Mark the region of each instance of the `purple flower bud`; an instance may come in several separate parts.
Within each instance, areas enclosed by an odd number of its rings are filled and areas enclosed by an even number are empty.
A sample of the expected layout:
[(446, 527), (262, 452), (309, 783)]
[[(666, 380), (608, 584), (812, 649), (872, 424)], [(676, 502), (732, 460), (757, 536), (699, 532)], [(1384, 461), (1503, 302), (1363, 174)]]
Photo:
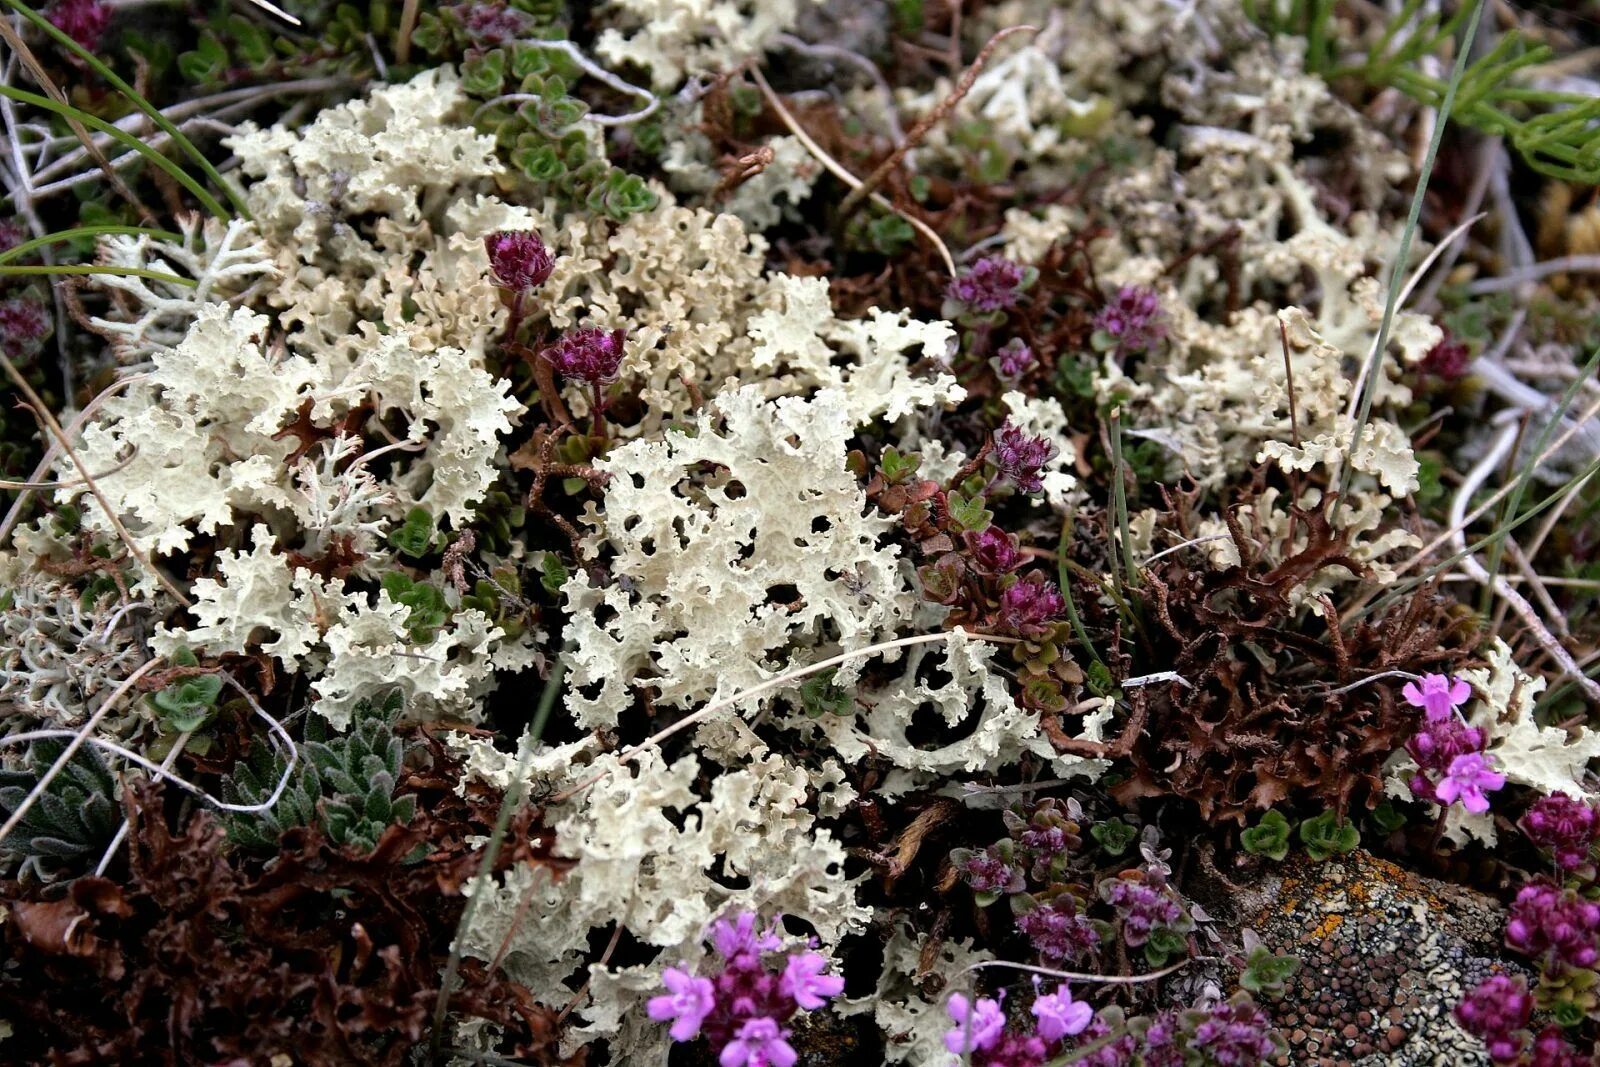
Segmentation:
[(981, 573), (991, 576), (999, 576), (1015, 569), (1023, 562), (1016, 538), (992, 524), (979, 533), (966, 532), (964, 538), (976, 569)]
[(1527, 837), (1537, 846), (1552, 850), (1557, 865), (1567, 870), (1574, 870), (1585, 862), (1596, 839), (1600, 834), (1600, 817), (1594, 807), (1575, 800), (1561, 792), (1538, 799), (1523, 818), (1520, 825)]
[(526, 12), (508, 6), (505, 0), (475, 0), (475, 2), (453, 4), (447, 9), (459, 19), (465, 32), (475, 47), (488, 50), (530, 35), (535, 25), (533, 17)]
[(517, 294), (525, 294), (540, 286), (548, 279), (554, 268), (554, 259), (539, 236), (531, 231), (499, 231), (484, 238), (491, 269), (497, 284)]
[(757, 1017), (744, 1022), (732, 1040), (724, 1046), (718, 1060), (720, 1067), (791, 1067), (797, 1061), (797, 1053), (787, 1042), (788, 1032), (771, 1018)]
[(97, 51), (113, 10), (99, 0), (58, 0), (45, 13), (46, 18), (58, 29), (66, 34), (87, 51)]
[(593, 326), (584, 326), (568, 331), (554, 344), (544, 349), (540, 355), (566, 378), (592, 383), (606, 383), (616, 380), (620, 364), (624, 356), (625, 329), (608, 330)]
[(1447, 380), (1456, 380), (1465, 375), (1472, 359), (1471, 351), (1468, 345), (1456, 338), (1449, 330), (1445, 329), (1442, 338), (1426, 355), (1419, 366), (1423, 372)]
[(1078, 912), (1075, 900), (1069, 893), (1062, 893), (1040, 906), (1019, 916), (1017, 922), (1019, 930), (1028, 938), (1041, 961), (1047, 966), (1059, 966), (1064, 963), (1076, 963), (1093, 958), (1100, 946), (1100, 935), (1092, 921)]
[(980, 259), (950, 283), (946, 291), (946, 298), (970, 311), (985, 313), (1012, 308), (1020, 298), (1026, 273), (1023, 267), (1003, 257), (993, 256)]
[(1533, 957), (1545, 957), (1549, 963), (1587, 969), (1600, 960), (1600, 905), (1542, 879), (1523, 886), (1511, 908), (1506, 931), (1506, 943), (1513, 949)]
[(972, 1004), (964, 994), (956, 993), (948, 1000), (947, 1011), (956, 1026), (945, 1035), (945, 1045), (949, 1051), (958, 1055), (977, 1050), (989, 1050), (999, 1043), (1005, 1024), (1005, 1018), (997, 999), (984, 997)]
[(1560, 1027), (1552, 1025), (1543, 1029), (1535, 1040), (1528, 1067), (1593, 1067), (1595, 1061), (1592, 1055), (1583, 1053), (1568, 1042), (1564, 1033)]
[(994, 438), (994, 455), (1001, 476), (1010, 481), (1022, 492), (1032, 493), (1042, 490), (1042, 467), (1058, 454), (1056, 446), (1044, 438), (1029, 435), (1008, 419), (996, 432)]
[(1031, 369), (1037, 361), (1033, 351), (1019, 338), (1013, 338), (999, 349), (992, 362), (999, 376), (1008, 382), (1018, 380)]
[(1465, 1031), (1486, 1043), (1491, 1060), (1495, 1063), (1512, 1063), (1519, 1058), (1527, 1037), (1523, 1032), (1530, 1019), (1535, 1006), (1523, 980), (1497, 975), (1484, 980), (1455, 1007), (1455, 1017)]
[(1482, 729), (1468, 726), (1455, 717), (1425, 722), (1419, 731), (1406, 744), (1407, 751), (1423, 770), (1442, 771), (1455, 759), (1461, 755), (1481, 751), (1486, 741)]
[(1058, 588), (1038, 571), (1033, 571), (1004, 590), (1001, 595), (997, 621), (1001, 627), (1023, 637), (1035, 638), (1045, 635), (1065, 613), (1065, 601)]
[(1123, 287), (1097, 314), (1093, 322), (1094, 330), (1102, 336), (1096, 345), (1113, 350), (1120, 356), (1151, 350), (1166, 334), (1166, 326), (1159, 298), (1153, 290), (1136, 287)]
[(1210, 1016), (1196, 1026), (1190, 1042), (1190, 1050), (1204, 1053), (1204, 1061), (1224, 1067), (1261, 1067), (1274, 1061), (1281, 1052), (1270, 1020), (1253, 1002), (1238, 999), (1217, 1005), (1210, 1010)]
[(1183, 909), (1170, 893), (1142, 881), (1118, 878), (1103, 883), (1102, 895), (1117, 911), (1121, 920), (1124, 942), (1131, 948), (1142, 947), (1156, 930), (1177, 926), (1183, 919)]
[(23, 243), (27, 239), (26, 232), (21, 224), (14, 219), (0, 220), (0, 253), (7, 252)]
[(1026, 886), (1022, 873), (998, 846), (992, 845), (982, 852), (975, 852), (956, 864), (975, 893), (1018, 893)]
[(51, 319), (43, 304), (31, 297), (23, 296), (0, 300), (0, 350), (13, 359), (27, 358), (36, 354), (51, 331)]

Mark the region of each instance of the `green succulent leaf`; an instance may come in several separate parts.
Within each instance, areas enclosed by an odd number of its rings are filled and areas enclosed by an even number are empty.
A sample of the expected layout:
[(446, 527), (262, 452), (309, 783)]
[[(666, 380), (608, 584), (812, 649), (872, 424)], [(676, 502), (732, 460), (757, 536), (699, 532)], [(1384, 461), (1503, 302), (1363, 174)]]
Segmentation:
[(1352, 823), (1340, 820), (1336, 812), (1330, 810), (1300, 823), (1299, 836), (1309, 856), (1320, 863), (1333, 855), (1347, 853), (1358, 847), (1360, 840), (1359, 832)]
[(1287, 857), (1290, 843), (1291, 824), (1283, 814), (1276, 810), (1268, 810), (1255, 826), (1245, 830), (1241, 835), (1241, 842), (1245, 850), (1251, 854), (1264, 856), (1275, 861), (1281, 861)]

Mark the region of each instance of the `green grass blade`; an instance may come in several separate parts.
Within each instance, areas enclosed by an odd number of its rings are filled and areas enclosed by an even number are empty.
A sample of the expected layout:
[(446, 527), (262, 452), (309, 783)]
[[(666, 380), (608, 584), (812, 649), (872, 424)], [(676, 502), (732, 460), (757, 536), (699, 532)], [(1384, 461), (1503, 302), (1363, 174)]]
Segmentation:
[(0, 84), (0, 93), (14, 100), (31, 105), (61, 116), (74, 118), (89, 128), (106, 133), (127, 148), (148, 158), (197, 197), (208, 212), (223, 220), (231, 218), (229, 212), (198, 182), (183, 169), (160, 152), (128, 132), (74, 107), (60, 104), (46, 97)]
[(1113, 467), (1113, 503), (1125, 579), (1128, 589), (1136, 589), (1139, 584), (1139, 569), (1133, 558), (1132, 541), (1128, 511), (1125, 473), (1127, 469), (1123, 455), (1120, 410), (1110, 413), (1110, 437)]
[(74, 264), (70, 265), (48, 265), (26, 266), (0, 265), (0, 278), (51, 275), (109, 275), (142, 277), (181, 285), (192, 288), (198, 284), (195, 280), (146, 268), (110, 266), (93, 264)]
[(1426, 192), (1458, 89), (1464, 75), (1485, 4), (1483, 0), (1475, 0), (1463, 41), (1440, 105), (1440, 119), (1435, 125), (1417, 183), (1393, 266), (1384, 310), (1375, 347), (1368, 358), (1349, 445), (1341, 470), (1339, 490), (1335, 501), (1346, 498), (1355, 472), (1350, 457), (1355, 451), (1370, 415), (1402, 287)]
[[(216, 186), (224, 192), (240, 216), (249, 220), (251, 216), (242, 194), (223, 179), (208, 158), (164, 115), (101, 60), (20, 0), (3, 0), (7, 5), (47, 35), (60, 46), (70, 51), (121, 93), (184, 151)], [(228, 213), (208, 207), (208, 211), (222, 218)]]
[(1073, 598), (1071, 584), (1072, 576), (1068, 565), (1067, 548), (1069, 542), (1068, 531), (1069, 518), (1063, 522), (1062, 530), (1057, 550), (1058, 585), (1063, 597), (1069, 622), (1079, 643), (1094, 662), (1104, 664), (1093, 644), (1082, 622)]
[(146, 236), (177, 243), (183, 240), (182, 235), (162, 230), (143, 227), (116, 225), (98, 225), (73, 228), (56, 232), (23, 243), (5, 252), (0, 252), (0, 264), (8, 263), (40, 248), (77, 239), (82, 237), (116, 235)]

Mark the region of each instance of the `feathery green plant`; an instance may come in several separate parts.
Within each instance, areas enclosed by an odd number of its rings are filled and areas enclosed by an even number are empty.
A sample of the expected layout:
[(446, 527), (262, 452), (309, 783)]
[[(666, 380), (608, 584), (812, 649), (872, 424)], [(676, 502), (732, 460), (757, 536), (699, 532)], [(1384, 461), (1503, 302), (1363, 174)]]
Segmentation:
[[(416, 796), (393, 797), (407, 749), (392, 731), (403, 702), (397, 690), (376, 703), (364, 701), (357, 706), (350, 732), (329, 737), (326, 722), (318, 716), (310, 717), (300, 752), (300, 766), (274, 806), (262, 812), (232, 813), (226, 818), (229, 840), (248, 849), (275, 850), (283, 833), (294, 826), (317, 826), (334, 845), (369, 853), (388, 826), (409, 824), (416, 812)], [(264, 803), (284, 773), (287, 761), (279, 754), (263, 747), (239, 765), (223, 785), (224, 800), (237, 804)]]
[[(113, 774), (92, 746), (82, 746), (59, 774), (53, 778), (8, 837), (0, 845), (0, 849), (24, 858), (18, 876), (31, 874), (44, 881), (57, 880), (71, 871), (79, 861), (92, 860), (113, 838), (121, 821)], [(0, 770), (0, 811), (8, 816), (15, 811), (64, 751), (65, 743), (55, 739), (40, 739), (30, 744), (19, 770)]]

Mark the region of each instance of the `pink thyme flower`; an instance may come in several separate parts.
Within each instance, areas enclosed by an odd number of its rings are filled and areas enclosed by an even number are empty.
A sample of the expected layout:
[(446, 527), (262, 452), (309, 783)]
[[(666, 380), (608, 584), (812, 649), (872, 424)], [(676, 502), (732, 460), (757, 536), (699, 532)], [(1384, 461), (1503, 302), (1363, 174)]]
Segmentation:
[(1042, 488), (1042, 467), (1058, 454), (1056, 446), (1045, 438), (1029, 435), (1008, 419), (994, 434), (994, 456), (1001, 476), (1013, 483), (1018, 490), (1026, 493), (1039, 492)]
[(1535, 1004), (1522, 979), (1496, 975), (1485, 980), (1467, 994), (1454, 1010), (1455, 1018), (1466, 1032), (1486, 1043), (1491, 1061), (1498, 1064), (1514, 1062), (1522, 1052), (1526, 1039), (1524, 1031), (1532, 1015)]
[(13, 359), (22, 359), (35, 355), (51, 332), (51, 319), (43, 304), (27, 295), (0, 300), (0, 350)]
[(1004, 590), (1001, 595), (998, 613), (999, 624), (1023, 637), (1039, 637), (1047, 633), (1065, 612), (1066, 603), (1059, 589), (1038, 571), (1033, 571)]
[(1562, 1028), (1552, 1025), (1544, 1028), (1537, 1037), (1531, 1052), (1529, 1067), (1593, 1067), (1595, 1061), (1592, 1054), (1585, 1054), (1568, 1042)]
[(548, 279), (554, 268), (554, 259), (538, 234), (528, 231), (498, 231), (484, 238), (485, 247), (496, 282), (504, 288), (518, 294), (525, 294), (540, 286)]
[(1459, 678), (1452, 681), (1448, 675), (1431, 673), (1422, 677), (1420, 682), (1408, 682), (1401, 691), (1406, 702), (1414, 707), (1423, 708), (1429, 721), (1437, 721), (1451, 717), (1455, 709), (1471, 698), (1472, 689), (1469, 683)]
[(1513, 949), (1533, 957), (1548, 956), (1549, 961), (1561, 965), (1580, 968), (1592, 967), (1600, 958), (1600, 905), (1586, 900), (1573, 891), (1561, 887), (1541, 878), (1524, 886), (1511, 907), (1506, 928), (1506, 943)]
[(980, 573), (996, 576), (1015, 570), (1022, 562), (1022, 557), (1015, 537), (992, 523), (979, 533), (966, 532), (963, 537), (974, 564)]
[(1096, 314), (1093, 325), (1098, 337), (1095, 342), (1097, 348), (1114, 351), (1119, 355), (1148, 351), (1166, 335), (1166, 327), (1159, 298), (1153, 290), (1130, 286), (1123, 288)]
[(780, 992), (792, 998), (801, 1010), (812, 1011), (824, 1006), (827, 999), (838, 995), (844, 988), (843, 977), (822, 974), (828, 963), (825, 957), (814, 951), (788, 957), (779, 985)]
[(969, 310), (985, 313), (1011, 308), (1019, 301), (1027, 274), (1023, 267), (1003, 257), (992, 256), (981, 258), (948, 285), (946, 295), (949, 300)]
[(1038, 362), (1031, 348), (1019, 338), (1013, 338), (1000, 348), (991, 362), (1002, 379), (1013, 382), (1021, 377)]
[(1454, 336), (1450, 330), (1445, 329), (1440, 341), (1426, 354), (1420, 365), (1421, 371), (1448, 380), (1455, 380), (1465, 375), (1472, 359), (1471, 351), (1468, 345)]
[(1560, 792), (1536, 800), (1519, 824), (1527, 837), (1537, 846), (1551, 850), (1557, 864), (1565, 870), (1574, 870), (1586, 861), (1596, 838), (1600, 836), (1600, 815), (1593, 806), (1581, 803)]
[(58, 0), (44, 15), (58, 29), (66, 34), (87, 51), (97, 51), (113, 10), (99, 0)]
[(756, 929), (757, 916), (751, 912), (743, 912), (731, 919), (718, 919), (712, 923), (708, 937), (717, 952), (729, 961), (758, 955), (762, 952), (776, 950), (783, 944), (771, 927), (759, 933)]
[(590, 383), (606, 383), (616, 380), (624, 352), (626, 331), (622, 329), (608, 330), (593, 326), (582, 326), (566, 332), (558, 341), (541, 352), (541, 356), (565, 377)]
[(721, 1067), (791, 1067), (797, 1061), (797, 1052), (787, 1043), (788, 1032), (772, 1019), (760, 1017), (746, 1021), (731, 1041), (723, 1048), (718, 1061)]
[(999, 1042), (1006, 1021), (998, 1000), (994, 998), (979, 998), (975, 1005), (963, 994), (957, 993), (948, 998), (947, 1011), (956, 1026), (944, 1036), (945, 1046), (951, 1053), (961, 1054), (976, 1050), (988, 1050)]
[(692, 975), (676, 967), (669, 967), (663, 973), (663, 983), (669, 992), (651, 998), (647, 1004), (647, 1013), (651, 1019), (660, 1022), (674, 1020), (669, 1032), (675, 1041), (688, 1041), (698, 1033), (702, 1022), (714, 1007), (713, 983), (708, 979)]
[(1490, 758), (1482, 753), (1474, 752), (1457, 756), (1451, 762), (1445, 775), (1435, 787), (1435, 794), (1439, 802), (1446, 805), (1459, 801), (1467, 811), (1473, 814), (1482, 814), (1488, 811), (1490, 806), (1487, 794), (1501, 789), (1506, 783), (1505, 775), (1492, 771)]
[[(1068, 1036), (1075, 1036), (1086, 1030), (1094, 1018), (1094, 1010), (1090, 1005), (1073, 999), (1067, 983), (1063, 982), (1055, 992), (1037, 995), (1030, 1009), (1036, 1020), (1036, 1031), (1044, 1040), (1054, 1042)], [(1037, 991), (1039, 979), (1035, 977), (1034, 984)]]

